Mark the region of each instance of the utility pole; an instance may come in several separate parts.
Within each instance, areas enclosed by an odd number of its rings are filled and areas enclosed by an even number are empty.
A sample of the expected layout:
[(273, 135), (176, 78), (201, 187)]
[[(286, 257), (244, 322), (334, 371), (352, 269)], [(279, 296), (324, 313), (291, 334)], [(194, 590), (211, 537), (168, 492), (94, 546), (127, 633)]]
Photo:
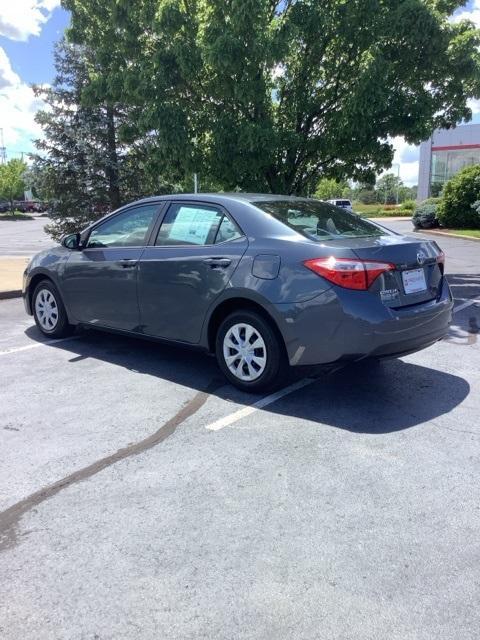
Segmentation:
[(0, 128), (0, 165), (6, 163), (6, 149), (4, 145), (4, 141), (3, 128)]
[(398, 207), (399, 201), (399, 193), (400, 173), (400, 165), (399, 163), (395, 163), (391, 166), (393, 167), (396, 166), (397, 168), (397, 176), (396, 195), (396, 203)]
[(197, 173), (194, 173), (194, 192), (195, 194), (198, 193), (198, 177)]

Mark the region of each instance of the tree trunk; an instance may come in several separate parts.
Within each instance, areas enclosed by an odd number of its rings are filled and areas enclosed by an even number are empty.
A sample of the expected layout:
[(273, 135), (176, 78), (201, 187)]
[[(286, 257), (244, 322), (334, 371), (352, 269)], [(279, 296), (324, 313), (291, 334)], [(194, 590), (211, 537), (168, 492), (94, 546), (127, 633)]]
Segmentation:
[(119, 178), (118, 159), (116, 143), (116, 138), (114, 114), (113, 107), (107, 106), (106, 110), (107, 120), (107, 153), (108, 161), (106, 169), (106, 174), (108, 182), (108, 187), (111, 209), (114, 210), (118, 208), (121, 204), (121, 200), (119, 184)]

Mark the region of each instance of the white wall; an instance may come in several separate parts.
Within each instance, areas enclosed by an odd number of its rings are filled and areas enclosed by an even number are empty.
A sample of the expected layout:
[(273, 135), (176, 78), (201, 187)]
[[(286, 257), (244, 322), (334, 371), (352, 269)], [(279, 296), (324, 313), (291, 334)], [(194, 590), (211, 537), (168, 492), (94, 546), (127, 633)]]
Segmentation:
[(417, 201), (425, 200), (429, 195), (429, 190), (431, 166), (431, 138), (426, 141), (422, 142), (420, 146), (419, 169)]
[(446, 130), (435, 130), (432, 137), (432, 146), (452, 146), (459, 145), (480, 144), (480, 124), (473, 124), (469, 125), (462, 125), (454, 129)]

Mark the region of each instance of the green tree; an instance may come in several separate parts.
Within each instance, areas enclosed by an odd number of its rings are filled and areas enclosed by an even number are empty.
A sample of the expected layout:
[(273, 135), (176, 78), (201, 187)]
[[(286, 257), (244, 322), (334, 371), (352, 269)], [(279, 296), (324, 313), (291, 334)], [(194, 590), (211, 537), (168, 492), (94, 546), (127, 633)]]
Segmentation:
[(405, 185), (399, 186), (399, 202), (402, 203), (408, 200), (416, 200), (417, 194), (417, 186), (409, 187)]
[(470, 22), (450, 23), (452, 12), (464, 3), (460, 0), (322, 0), (141, 0), (63, 0), (73, 17), (69, 37), (90, 47), (104, 72), (91, 71), (85, 98), (94, 102), (106, 96), (113, 101), (126, 101), (135, 109), (136, 117), (122, 133), (135, 136), (155, 132), (159, 143), (150, 160), (179, 170), (185, 176), (199, 171), (229, 188), (255, 189), (297, 194), (313, 192), (321, 176), (361, 180), (372, 177), (392, 162), (393, 150), (386, 137), (403, 135), (409, 143), (420, 143), (436, 127), (447, 128), (472, 117), (466, 99), (480, 95), (479, 34)]
[(399, 195), (399, 191), (403, 184), (400, 178), (391, 173), (388, 173), (379, 178), (376, 184), (376, 189), (379, 202), (386, 204), (392, 204), (396, 202)]
[(42, 199), (49, 201), (51, 222), (46, 228), (53, 238), (58, 239), (64, 234), (79, 230), (101, 215), (141, 196), (170, 191), (176, 187), (171, 184), (165, 184), (154, 166), (146, 162), (151, 146), (156, 144), (154, 134), (145, 135), (126, 144), (119, 139), (119, 131), (122, 126), (128, 126), (132, 111), (119, 102), (109, 102), (104, 99), (93, 105), (82, 103), (82, 93), (89, 83), (89, 71), (99, 69), (99, 65), (88, 53), (85, 47), (61, 42), (56, 47), (55, 56), (56, 76), (51, 87), (34, 87), (36, 95), (44, 100), (48, 108), (37, 113), (36, 120), (42, 126), (43, 137), (35, 142), (38, 150), (31, 171), (33, 184)]
[(19, 159), (12, 159), (5, 164), (0, 166), (0, 196), (10, 203), (10, 208), (12, 215), (14, 212), (14, 200), (18, 198), (22, 198), (25, 188), (24, 174), (26, 173), (27, 167), (26, 163)]
[(327, 200), (335, 198), (339, 198), (343, 196), (343, 193), (350, 187), (346, 181), (339, 181), (333, 178), (322, 178), (318, 183), (314, 196), (322, 200)]
[(460, 171), (450, 180), (444, 186), (442, 197), (437, 210), (438, 218), (441, 224), (446, 227), (459, 228), (480, 228), (480, 216), (475, 206), (480, 199), (480, 165), (474, 165), (465, 168)]
[(363, 204), (374, 204), (378, 203), (378, 195), (374, 188), (374, 185), (369, 183), (358, 183), (354, 188), (352, 194), (352, 199), (359, 202)]

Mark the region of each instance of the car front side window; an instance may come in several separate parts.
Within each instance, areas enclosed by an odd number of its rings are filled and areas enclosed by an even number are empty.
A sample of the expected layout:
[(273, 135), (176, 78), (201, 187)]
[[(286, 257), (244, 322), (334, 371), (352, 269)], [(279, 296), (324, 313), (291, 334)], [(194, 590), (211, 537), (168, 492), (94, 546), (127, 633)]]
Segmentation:
[(102, 223), (93, 229), (88, 239), (87, 248), (131, 247), (145, 246), (147, 240), (149, 231), (158, 209), (158, 204), (135, 207), (127, 210)]

